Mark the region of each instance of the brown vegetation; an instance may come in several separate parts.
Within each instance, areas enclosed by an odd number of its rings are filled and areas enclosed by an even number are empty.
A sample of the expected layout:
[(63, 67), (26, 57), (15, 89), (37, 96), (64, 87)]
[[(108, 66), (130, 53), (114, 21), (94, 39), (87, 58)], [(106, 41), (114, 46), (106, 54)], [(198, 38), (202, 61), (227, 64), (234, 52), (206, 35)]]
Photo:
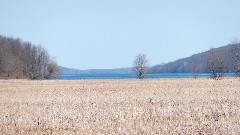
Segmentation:
[(240, 134), (240, 84), (239, 79), (233, 78), (229, 78), (217, 81), (209, 79), (178, 79), (118, 80), (92, 80), (70, 81), (56, 81), (58, 80), (44, 81), (10, 80), (0, 80), (0, 134), (96, 134)]

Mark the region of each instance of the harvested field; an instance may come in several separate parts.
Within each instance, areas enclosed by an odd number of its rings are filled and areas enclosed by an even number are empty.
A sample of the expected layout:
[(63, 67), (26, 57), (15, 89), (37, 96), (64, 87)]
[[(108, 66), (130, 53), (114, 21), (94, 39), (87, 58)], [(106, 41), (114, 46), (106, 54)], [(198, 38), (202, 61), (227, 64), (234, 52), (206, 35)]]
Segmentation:
[(121, 134), (240, 134), (240, 80), (233, 78), (226, 78), (222, 80), (200, 79), (160, 79), (138, 80), (90, 80), (68, 81), (53, 80), (49, 81), (9, 80), (0, 80), (0, 134), (59, 134)]

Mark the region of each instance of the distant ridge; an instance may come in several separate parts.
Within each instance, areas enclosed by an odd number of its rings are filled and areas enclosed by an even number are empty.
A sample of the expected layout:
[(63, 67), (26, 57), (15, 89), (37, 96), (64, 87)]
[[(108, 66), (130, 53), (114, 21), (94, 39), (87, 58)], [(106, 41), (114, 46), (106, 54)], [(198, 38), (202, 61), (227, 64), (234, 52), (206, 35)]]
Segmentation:
[(67, 68), (65, 67), (59, 66), (59, 68), (61, 72), (61, 74), (132, 74), (133, 72), (131, 67), (123, 68), (107, 69), (97, 69), (81, 70), (71, 68)]
[[(176, 60), (177, 61), (170, 62), (166, 64), (160, 65), (156, 65), (151, 67), (149, 71), (149, 73), (153, 73), (151, 74), (158, 73), (191, 73), (192, 71), (192, 65), (193, 59), (195, 59), (195, 63), (197, 63), (197, 72), (200, 73), (204, 73), (208, 72), (206, 66), (206, 57), (209, 50), (204, 52), (192, 55), (192, 56)], [(213, 48), (213, 50), (221, 53), (224, 57), (224, 61), (226, 70), (225, 72), (231, 73), (234, 72), (234, 68), (232, 65), (233, 47), (234, 45), (231, 44), (217, 48)], [(235, 45), (240, 47), (240, 44), (235, 44)]]
[(76, 69), (70, 68), (59, 66), (60, 73), (63, 74), (83, 74), (84, 72), (84, 71)]

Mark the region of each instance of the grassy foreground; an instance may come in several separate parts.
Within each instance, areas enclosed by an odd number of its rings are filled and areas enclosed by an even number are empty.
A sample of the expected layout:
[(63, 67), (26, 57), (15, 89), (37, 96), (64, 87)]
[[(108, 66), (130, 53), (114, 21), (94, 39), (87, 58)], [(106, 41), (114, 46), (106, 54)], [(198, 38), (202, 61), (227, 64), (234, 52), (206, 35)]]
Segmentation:
[(171, 79), (127, 80), (91, 80), (69, 81), (39, 81), (17, 80), (0, 80), (0, 134), (84, 134), (88, 135), (93, 134), (185, 134), (240, 134), (240, 79), (228, 78), (223, 80), (199, 79)]

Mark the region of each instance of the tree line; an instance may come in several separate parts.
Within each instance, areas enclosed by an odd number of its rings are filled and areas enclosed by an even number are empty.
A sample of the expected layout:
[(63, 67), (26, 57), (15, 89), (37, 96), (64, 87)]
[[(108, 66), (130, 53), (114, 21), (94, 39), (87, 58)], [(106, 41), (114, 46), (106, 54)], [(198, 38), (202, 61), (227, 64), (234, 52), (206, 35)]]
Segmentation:
[(19, 39), (11, 38), (0, 35), (0, 78), (6, 79), (11, 78), (15, 78), (42, 79), (46, 79), (57, 78), (59, 74), (59, 71), (57, 62), (52, 58), (50, 56), (46, 49), (44, 48), (40, 45), (36, 45), (29, 42), (24, 42)]

